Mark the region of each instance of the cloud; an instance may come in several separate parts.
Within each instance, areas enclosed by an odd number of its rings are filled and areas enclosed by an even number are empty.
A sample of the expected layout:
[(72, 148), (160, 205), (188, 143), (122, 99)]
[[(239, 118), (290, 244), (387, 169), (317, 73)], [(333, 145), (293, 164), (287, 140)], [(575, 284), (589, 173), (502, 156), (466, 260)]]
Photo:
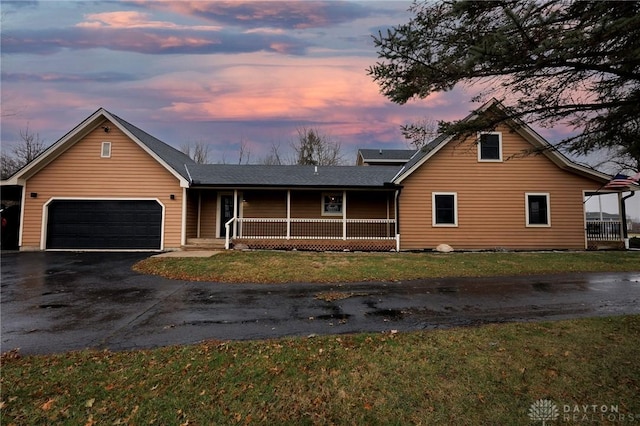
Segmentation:
[(249, 28), (266, 27), (288, 29), (303, 29), (327, 27), (367, 17), (373, 13), (371, 9), (360, 3), (340, 1), (217, 1), (213, 2), (193, 1), (165, 2), (139, 0), (130, 2), (142, 6), (161, 9), (190, 16), (194, 16), (218, 23)]
[(9, 0), (3, 0), (2, 5), (3, 13), (12, 13), (19, 9), (30, 8), (37, 8), (39, 1), (23, 0), (17, 0), (13, 1)]
[(83, 74), (77, 73), (56, 73), (52, 72), (34, 73), (7, 73), (3, 72), (1, 76), (1, 81), (6, 82), (35, 82), (58, 83), (113, 83), (140, 80), (140, 76), (127, 73), (110, 72), (88, 73)]
[(85, 21), (77, 24), (76, 27), (85, 28), (114, 28), (123, 29), (146, 28), (176, 30), (207, 31), (218, 31), (222, 28), (218, 26), (212, 26), (180, 25), (167, 21), (157, 21), (149, 20), (149, 14), (135, 11), (117, 11), (115, 12), (108, 12), (89, 14), (85, 15)]
[(124, 51), (148, 54), (206, 54), (225, 53), (229, 54), (265, 51), (284, 54), (303, 55), (310, 43), (284, 35), (276, 34), (242, 34), (223, 31), (180, 29), (181, 30), (136, 27), (132, 28), (123, 28), (111, 26), (81, 26), (72, 28), (32, 30), (17, 30), (12, 32), (11, 37), (2, 38), (2, 50), (4, 54), (19, 53), (42, 54), (52, 54), (64, 49), (81, 49), (102, 48), (118, 51)]
[[(345, 117), (339, 117), (349, 108), (358, 108), (365, 104), (381, 105), (387, 101), (378, 93), (378, 88), (363, 71), (367, 59), (335, 58), (328, 62), (326, 58), (274, 58), (263, 54), (259, 58), (254, 55), (249, 62), (212, 67), (210, 72), (206, 72), (206, 64), (199, 65), (205, 67), (200, 73), (189, 72), (186, 76), (173, 75), (159, 76), (145, 85), (158, 92), (167, 94), (167, 99), (175, 99), (167, 109), (195, 120), (220, 119), (240, 119), (249, 115), (257, 119), (301, 119), (309, 117), (326, 117), (330, 121), (343, 121)], [(186, 82), (176, 87), (175, 80)], [(210, 79), (210, 73), (215, 73), (215, 79)]]

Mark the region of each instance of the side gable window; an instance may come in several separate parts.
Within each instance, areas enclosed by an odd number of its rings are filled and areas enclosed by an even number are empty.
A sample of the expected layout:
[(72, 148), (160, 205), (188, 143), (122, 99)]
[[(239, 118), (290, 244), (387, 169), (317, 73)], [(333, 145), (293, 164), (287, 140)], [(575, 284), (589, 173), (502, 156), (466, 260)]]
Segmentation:
[(480, 133), (478, 145), (478, 161), (498, 162), (502, 161), (502, 138), (500, 132), (488, 132), (484, 133)]
[(550, 214), (549, 193), (525, 193), (526, 211), (526, 226), (537, 226), (546, 227), (550, 226)]
[(432, 226), (457, 226), (457, 193), (432, 193)]
[(322, 193), (322, 215), (342, 215), (343, 211), (343, 195), (335, 193)]
[(101, 158), (110, 158), (111, 156), (111, 142), (102, 142), (101, 151)]

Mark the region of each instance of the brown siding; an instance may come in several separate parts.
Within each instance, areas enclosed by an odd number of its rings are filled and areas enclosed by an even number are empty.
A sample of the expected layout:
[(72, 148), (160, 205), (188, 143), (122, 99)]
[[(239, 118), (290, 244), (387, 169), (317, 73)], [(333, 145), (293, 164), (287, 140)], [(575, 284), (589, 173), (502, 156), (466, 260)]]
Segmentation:
[(198, 230), (198, 219), (199, 203), (200, 191), (196, 190), (188, 190), (187, 207), (186, 230), (186, 238), (196, 238)]
[[(478, 162), (474, 138), (470, 138), (461, 144), (453, 141), (443, 148), (404, 181), (400, 202), (401, 249), (431, 249), (442, 243), (447, 243), (458, 249), (493, 249), (498, 248), (521, 249), (585, 249), (583, 198), (583, 190), (597, 190), (601, 184), (560, 169), (544, 155), (530, 155), (498, 162)], [(456, 192), (458, 204), (458, 227), (432, 227), (432, 192)], [(548, 193), (550, 198), (551, 227), (526, 227), (525, 194), (531, 192)], [(517, 154), (531, 147), (522, 137), (502, 127), (503, 159)]]
[(258, 191), (252, 190), (243, 192), (242, 216), (246, 218), (286, 218), (287, 202), (287, 191)]
[(200, 223), (200, 238), (217, 238), (217, 232), (218, 194), (214, 191), (205, 191), (207, 190), (201, 192)]
[[(165, 248), (177, 248), (181, 246), (181, 222), (183, 190), (180, 186), (178, 179), (168, 171), (111, 123), (105, 122), (29, 179), (25, 187), (26, 198), (24, 206), (23, 233), (22, 244), (23, 248), (40, 248), (43, 205), (53, 197), (86, 198), (156, 198), (165, 206), (164, 243)], [(103, 141), (112, 142), (112, 158), (101, 158), (101, 146)], [(112, 130), (107, 134), (102, 129), (103, 124), (109, 126)], [(37, 198), (28, 197), (31, 192), (38, 193)], [(170, 200), (170, 194), (174, 194), (176, 199)]]
[[(386, 219), (389, 212), (389, 218), (393, 218), (395, 214), (395, 210), (393, 202), (393, 193), (370, 191), (347, 191), (346, 202), (347, 219)], [(322, 193), (337, 193), (342, 194), (342, 191), (316, 191), (314, 192), (292, 192), (291, 203), (291, 216), (295, 218), (338, 218), (341, 216), (323, 216), (321, 211), (322, 209)]]
[(367, 192), (347, 192), (347, 218), (352, 219), (393, 219), (395, 216), (394, 197), (394, 193), (390, 192), (380, 192), (371, 191)]
[(322, 192), (320, 191), (291, 191), (291, 218), (314, 218), (333, 217), (331, 216), (322, 216), (321, 212)]

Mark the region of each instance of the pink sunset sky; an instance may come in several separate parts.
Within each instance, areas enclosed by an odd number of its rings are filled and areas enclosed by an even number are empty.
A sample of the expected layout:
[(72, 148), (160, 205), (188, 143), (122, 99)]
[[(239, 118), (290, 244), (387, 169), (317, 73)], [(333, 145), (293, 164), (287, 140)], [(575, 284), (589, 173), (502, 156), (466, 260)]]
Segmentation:
[[(346, 163), (354, 164), (358, 148), (409, 148), (400, 131), (400, 125), (427, 118), (436, 121), (462, 118), (479, 105), (469, 102), (476, 91), (463, 87), (397, 106), (386, 99), (366, 71), (378, 59), (371, 35), (408, 21), (410, 1), (267, 1), (255, 2), (231, 1), (2, 1), (1, 124), (2, 149), (11, 147), (27, 127), (51, 145), (101, 106), (175, 147), (194, 142), (209, 143), (211, 162), (237, 163), (241, 144), (250, 152), (249, 162), (259, 162), (274, 144), (287, 152), (301, 127), (314, 128), (341, 144)], [(536, 129), (551, 142), (563, 138), (562, 130)]]

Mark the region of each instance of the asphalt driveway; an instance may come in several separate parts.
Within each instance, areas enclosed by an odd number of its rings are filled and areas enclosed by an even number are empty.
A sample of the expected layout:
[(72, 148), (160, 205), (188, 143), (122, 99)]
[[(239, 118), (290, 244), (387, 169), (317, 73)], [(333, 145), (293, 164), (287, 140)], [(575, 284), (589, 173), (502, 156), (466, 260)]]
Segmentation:
[[(256, 339), (324, 334), (418, 330), (496, 322), (548, 320), (581, 317), (640, 313), (640, 272), (607, 274), (574, 274), (496, 278), (436, 279), (390, 283), (323, 284), (289, 284), (281, 285), (198, 283), (172, 280), (138, 274), (130, 269), (135, 262), (149, 255), (142, 253), (95, 253), (40, 252), (36, 253), (1, 253), (1, 352), (18, 348), (25, 354), (61, 352), (86, 348), (120, 350), (193, 343), (210, 339)], [(329, 293), (328, 300), (322, 300), (317, 294)]]

